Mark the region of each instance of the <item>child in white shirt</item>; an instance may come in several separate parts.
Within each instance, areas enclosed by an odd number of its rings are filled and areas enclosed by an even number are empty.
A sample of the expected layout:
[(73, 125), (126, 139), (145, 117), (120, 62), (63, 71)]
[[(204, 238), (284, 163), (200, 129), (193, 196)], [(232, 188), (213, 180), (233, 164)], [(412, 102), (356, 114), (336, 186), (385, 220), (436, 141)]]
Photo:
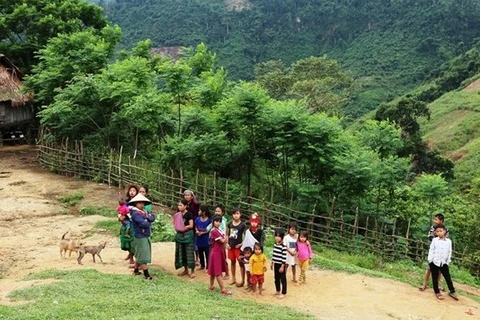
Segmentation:
[(437, 237), (433, 239), (429, 249), (428, 260), (431, 272), (434, 291), (438, 300), (443, 300), (444, 298), (440, 292), (438, 284), (438, 276), (440, 272), (443, 276), (449, 289), (449, 294), (453, 299), (458, 300), (458, 296), (453, 285), (449, 271), (449, 265), (451, 261), (452, 249), (452, 243), (450, 239), (446, 238), (446, 228), (444, 224), (438, 224), (435, 228), (435, 232)]

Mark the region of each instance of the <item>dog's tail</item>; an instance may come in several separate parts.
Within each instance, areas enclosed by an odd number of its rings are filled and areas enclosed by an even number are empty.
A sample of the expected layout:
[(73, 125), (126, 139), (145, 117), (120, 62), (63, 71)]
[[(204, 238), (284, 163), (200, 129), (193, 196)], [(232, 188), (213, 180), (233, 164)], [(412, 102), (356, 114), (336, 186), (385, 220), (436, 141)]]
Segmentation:
[(65, 238), (65, 237), (69, 231), (65, 232), (62, 236), (61, 240), (64, 240)]

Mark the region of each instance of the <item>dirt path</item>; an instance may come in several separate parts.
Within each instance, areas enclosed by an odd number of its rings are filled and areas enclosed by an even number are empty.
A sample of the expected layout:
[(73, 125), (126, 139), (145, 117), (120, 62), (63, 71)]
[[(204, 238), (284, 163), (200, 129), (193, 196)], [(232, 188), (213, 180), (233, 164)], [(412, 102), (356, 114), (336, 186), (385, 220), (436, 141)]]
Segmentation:
[[(104, 185), (69, 179), (38, 168), (33, 150), (25, 147), (0, 149), (0, 233), (2, 237), (0, 244), (0, 273), (3, 277), (0, 281), (0, 304), (12, 304), (6, 295), (13, 290), (43, 283), (45, 281), (21, 281), (29, 273), (47, 269), (71, 270), (81, 268), (94, 268), (102, 272), (129, 274), (125, 260), (117, 239), (107, 235), (100, 230), (91, 231), (95, 222), (107, 218), (98, 216), (79, 217), (69, 214), (64, 214), (66, 209), (59, 204), (55, 197), (77, 189), (82, 189), (86, 197), (79, 206), (104, 206), (109, 203), (113, 208), (118, 190)], [(312, 269), (308, 274), (308, 285), (299, 287), (289, 282), (288, 297), (280, 302), (287, 306), (313, 314), (318, 319), (478, 319), (480, 304), (464, 297), (457, 302), (447, 297), (444, 301), (437, 301), (431, 292), (420, 292), (408, 285), (388, 280)], [(60, 259), (58, 245), (59, 237), (68, 229), (73, 237), (82, 237), (87, 234), (87, 242), (93, 244), (104, 240), (108, 241), (107, 248), (102, 253), (104, 264), (91, 262), (90, 255), (84, 259), (84, 266), (79, 266), (74, 258)], [(174, 243), (154, 243), (153, 248), (153, 267), (173, 273)], [(255, 300), (260, 302), (278, 304), (279, 302), (272, 294), (274, 290), (272, 271), (266, 274), (265, 296), (253, 296), (242, 289), (232, 288), (235, 298)], [(207, 275), (203, 272), (198, 272), (197, 278), (181, 281), (199, 281), (207, 283)], [(464, 313), (470, 308), (474, 308), (476, 315), (470, 316)]]

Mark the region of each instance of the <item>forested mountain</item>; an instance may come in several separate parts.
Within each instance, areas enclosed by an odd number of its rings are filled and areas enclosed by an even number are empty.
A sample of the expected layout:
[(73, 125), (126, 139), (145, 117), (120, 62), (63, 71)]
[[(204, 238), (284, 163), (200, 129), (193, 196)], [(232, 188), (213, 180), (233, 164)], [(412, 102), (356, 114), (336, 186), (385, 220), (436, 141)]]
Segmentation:
[(375, 108), (380, 102), (389, 100), (427, 79), (440, 64), (469, 49), (480, 32), (480, 2), (472, 0), (328, 0), (186, 0), (113, 0), (99, 1), (112, 21), (120, 25), (123, 31), (123, 46), (132, 47), (138, 40), (148, 38), (152, 40), (155, 47), (170, 46), (194, 46), (201, 42), (206, 43), (218, 56), (220, 65), (224, 65), (232, 79), (252, 79), (254, 64), (273, 59), (281, 59), (287, 64), (309, 56), (327, 56), (338, 60), (358, 78), (363, 87), (356, 101), (347, 107), (346, 114), (357, 116)]

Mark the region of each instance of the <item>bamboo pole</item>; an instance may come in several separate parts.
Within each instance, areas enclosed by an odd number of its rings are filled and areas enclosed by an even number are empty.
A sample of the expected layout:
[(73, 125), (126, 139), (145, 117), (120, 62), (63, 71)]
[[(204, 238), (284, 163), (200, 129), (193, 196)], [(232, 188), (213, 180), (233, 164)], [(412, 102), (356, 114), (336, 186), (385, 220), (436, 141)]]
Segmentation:
[(118, 181), (118, 187), (121, 188), (122, 188), (122, 161), (123, 145), (120, 148), (118, 163), (119, 176)]

